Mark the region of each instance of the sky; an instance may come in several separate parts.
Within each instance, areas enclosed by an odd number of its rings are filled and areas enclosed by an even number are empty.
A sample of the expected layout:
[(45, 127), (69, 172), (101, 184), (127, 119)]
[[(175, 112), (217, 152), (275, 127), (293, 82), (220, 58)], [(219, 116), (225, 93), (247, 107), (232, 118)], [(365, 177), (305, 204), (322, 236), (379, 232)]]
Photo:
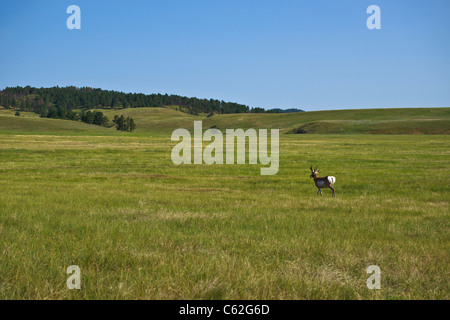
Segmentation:
[[(276, 108), (300, 108), (308, 111), (357, 108), (420, 107), (450, 107), (450, 0), (170, 0), (159, 1), (129, 0), (125, 1), (83, 0), (43, 0), (37, 1), (1, 0), (0, 7), (0, 88), (29, 85), (34, 87), (69, 86), (85, 86), (127, 92), (174, 94), (191, 97), (210, 98), (245, 104), (251, 107)], [(81, 30), (69, 30), (65, 24), (69, 16), (66, 12), (69, 5), (78, 5), (81, 10)], [(381, 10), (381, 30), (369, 30), (365, 24), (370, 15), (366, 12), (369, 5), (378, 5)]]

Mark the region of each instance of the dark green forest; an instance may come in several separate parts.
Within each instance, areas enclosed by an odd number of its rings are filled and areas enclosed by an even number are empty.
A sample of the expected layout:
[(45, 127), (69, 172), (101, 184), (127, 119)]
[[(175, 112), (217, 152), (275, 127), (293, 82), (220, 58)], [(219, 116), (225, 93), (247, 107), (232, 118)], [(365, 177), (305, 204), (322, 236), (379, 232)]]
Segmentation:
[(45, 117), (51, 112), (53, 108), (60, 113), (75, 109), (112, 108), (162, 107), (171, 106), (179, 106), (180, 110), (193, 114), (197, 114), (202, 112), (209, 113), (243, 113), (251, 111), (249, 107), (241, 104), (233, 103), (210, 99), (210, 100), (205, 99), (191, 98), (174, 95), (151, 94), (147, 95), (139, 93), (126, 93), (108, 90), (97, 89), (86, 87), (79, 88), (73, 87), (68, 87), (36, 88), (28, 86), (26, 87), (8, 87), (0, 92), (0, 105), (9, 108), (17, 108), (24, 111), (33, 111)]
[[(71, 119), (73, 109), (87, 110), (97, 108), (113, 108), (118, 109), (127, 108), (176, 106), (181, 111), (193, 114), (205, 113), (214, 114), (245, 113), (284, 112), (280, 109), (274, 109), (266, 111), (262, 108), (254, 108), (241, 104), (211, 99), (190, 98), (177, 95), (159, 94), (125, 93), (122, 92), (85, 87), (78, 88), (73, 86), (67, 87), (37, 88), (28, 86), (24, 87), (8, 87), (0, 91), (0, 105), (6, 108), (12, 108), (24, 111), (30, 111), (38, 113), (43, 117), (54, 117)], [(303, 110), (293, 109), (297, 112)]]

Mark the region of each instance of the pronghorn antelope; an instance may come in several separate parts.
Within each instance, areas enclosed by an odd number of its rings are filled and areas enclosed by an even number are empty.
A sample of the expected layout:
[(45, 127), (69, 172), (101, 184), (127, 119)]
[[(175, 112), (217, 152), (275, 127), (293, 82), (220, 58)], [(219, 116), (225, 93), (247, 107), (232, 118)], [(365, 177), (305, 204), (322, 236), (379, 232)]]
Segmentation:
[(322, 188), (330, 188), (332, 191), (332, 196), (335, 197), (335, 193), (334, 184), (336, 180), (337, 179), (333, 176), (319, 177), (317, 167), (313, 170), (311, 165), (310, 169), (312, 173), (311, 172), (310, 178), (314, 178), (314, 180), (315, 184), (318, 189), (317, 196), (320, 192), (321, 196), (323, 196), (321, 189)]

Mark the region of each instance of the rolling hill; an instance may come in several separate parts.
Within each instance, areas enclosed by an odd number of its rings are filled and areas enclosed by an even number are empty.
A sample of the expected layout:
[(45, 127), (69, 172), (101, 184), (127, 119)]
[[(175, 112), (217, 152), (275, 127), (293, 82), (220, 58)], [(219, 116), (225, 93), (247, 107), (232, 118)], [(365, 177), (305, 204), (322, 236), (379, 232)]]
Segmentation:
[[(118, 110), (110, 109), (99, 109), (111, 120), (115, 114), (129, 116), (135, 119), (137, 128), (134, 134), (146, 134), (169, 133), (178, 128), (192, 129), (194, 121), (203, 121), (203, 128), (206, 129), (214, 126), (221, 130), (229, 128), (256, 128), (278, 128), (283, 133), (332, 134), (450, 134), (450, 108), (419, 108), (343, 110), (306, 112), (286, 114), (253, 114), (249, 113), (227, 114), (217, 114), (211, 117), (201, 114), (197, 116), (185, 113), (169, 108), (127, 108)], [(4, 132), (30, 134), (34, 133), (53, 134), (81, 134), (108, 135), (121, 134), (112, 128), (105, 128), (72, 121), (52, 119), (42, 119), (31, 113), (26, 113), (19, 117), (14, 117), (14, 110), (0, 110), (0, 132)]]
[(37, 134), (70, 135), (104, 135), (117, 134), (115, 129), (86, 124), (81, 122), (65, 120), (41, 118), (36, 114), (28, 112), (21, 112), (21, 116), (19, 117), (14, 116), (14, 112), (10, 110), (0, 110), (0, 133), (19, 134), (23, 135), (30, 134)]
[(279, 128), (281, 132), (288, 133), (304, 133), (319, 134), (323, 133), (344, 134), (366, 133), (377, 134), (408, 134), (412, 133), (421, 134), (450, 134), (450, 108), (424, 108), (418, 109), (407, 108), (403, 109), (382, 109), (348, 110), (325, 111), (309, 112), (290, 114), (258, 114), (254, 115), (242, 114), (218, 115), (206, 120), (205, 125), (216, 125), (219, 129), (228, 127), (257, 128)]
[(202, 120), (204, 130), (214, 126), (219, 129), (236, 128), (246, 129), (251, 128), (279, 128), (282, 133), (295, 133), (304, 132), (314, 134), (356, 134), (360, 133), (381, 134), (450, 134), (450, 108), (420, 108), (386, 109), (344, 110), (308, 112), (285, 114), (217, 114), (208, 118), (205, 114), (196, 116), (165, 108), (129, 108), (121, 110), (100, 109), (111, 119), (117, 114), (122, 114), (133, 117), (136, 121), (137, 127), (137, 132), (170, 132), (177, 128), (183, 128), (192, 129), (194, 120)]

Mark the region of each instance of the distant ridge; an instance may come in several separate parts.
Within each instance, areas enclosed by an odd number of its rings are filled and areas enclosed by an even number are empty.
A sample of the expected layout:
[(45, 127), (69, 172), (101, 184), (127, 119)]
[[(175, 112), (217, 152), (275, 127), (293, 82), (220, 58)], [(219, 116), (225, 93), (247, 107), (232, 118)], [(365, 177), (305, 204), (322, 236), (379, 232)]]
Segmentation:
[(276, 109), (272, 109), (265, 111), (268, 113), (290, 113), (305, 112), (305, 110), (293, 108), (287, 109), (274, 108)]
[[(135, 134), (171, 134), (175, 129), (182, 128), (193, 130), (194, 121), (202, 121), (204, 129), (214, 127), (221, 130), (234, 128), (251, 129), (279, 129), (282, 134), (290, 133), (295, 134), (385, 134), (450, 134), (450, 108), (415, 108), (393, 109), (361, 109), (288, 113), (249, 113), (219, 114), (209, 117), (205, 114), (193, 115), (169, 108), (129, 108), (118, 110), (111, 108), (96, 109), (112, 120), (118, 113), (134, 119), (136, 123)], [(0, 133), (21, 134), (63, 134), (86, 135), (121, 135), (115, 129), (86, 124), (78, 121), (72, 121), (42, 118), (32, 112), (20, 112), (20, 116), (15, 116), (16, 109), (4, 109), (0, 107)]]
[[(151, 107), (170, 107), (176, 110), (195, 115), (202, 113), (207, 113), (211, 115), (218, 114), (245, 113), (263, 113), (268, 112), (261, 108), (251, 108), (246, 105), (233, 102), (227, 102), (215, 99), (201, 99), (194, 97), (186, 97), (177, 95), (159, 94), (125, 93), (116, 91), (87, 87), (83, 87), (79, 88), (74, 86), (65, 87), (37, 88), (29, 86), (23, 87), (18, 86), (16, 87), (7, 87), (0, 91), (0, 105), (7, 109), (11, 108), (23, 111), (30, 111), (35, 112), (45, 117), (50, 111), (61, 114), (74, 109), (112, 108), (117, 109)], [(287, 111), (278, 109), (272, 110), (279, 110), (281, 114)]]

